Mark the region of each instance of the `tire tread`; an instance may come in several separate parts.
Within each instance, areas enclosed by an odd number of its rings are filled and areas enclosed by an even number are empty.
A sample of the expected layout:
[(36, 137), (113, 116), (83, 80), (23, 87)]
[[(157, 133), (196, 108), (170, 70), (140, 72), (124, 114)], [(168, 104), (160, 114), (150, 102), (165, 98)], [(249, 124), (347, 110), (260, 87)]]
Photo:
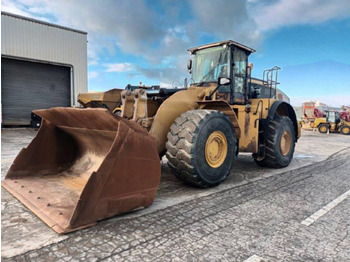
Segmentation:
[[(198, 131), (202, 123), (213, 114), (219, 114), (228, 117), (221, 112), (214, 110), (190, 110), (178, 117), (172, 125), (168, 134), (168, 140), (166, 144), (168, 164), (173, 173), (181, 180), (189, 184), (200, 187), (211, 187), (221, 183), (213, 184), (209, 184), (202, 179), (196, 173), (194, 165), (194, 142), (198, 135)], [(229, 169), (222, 180), (224, 180), (229, 174), (230, 170)]]
[[(275, 118), (270, 121), (268, 128), (268, 138), (265, 147), (265, 155), (264, 159), (260, 160), (254, 159), (257, 164), (261, 166), (267, 167), (278, 168), (285, 167), (286, 165), (281, 163), (278, 158), (275, 151), (275, 145), (278, 141), (277, 142), (278, 129), (279, 123), (282, 121), (287, 121), (290, 126), (291, 126), (292, 134), (291, 134), (293, 141), (295, 141), (294, 139), (293, 124), (290, 118), (286, 116), (275, 116)], [(294, 152), (295, 146), (293, 145), (290, 154), (292, 158)]]

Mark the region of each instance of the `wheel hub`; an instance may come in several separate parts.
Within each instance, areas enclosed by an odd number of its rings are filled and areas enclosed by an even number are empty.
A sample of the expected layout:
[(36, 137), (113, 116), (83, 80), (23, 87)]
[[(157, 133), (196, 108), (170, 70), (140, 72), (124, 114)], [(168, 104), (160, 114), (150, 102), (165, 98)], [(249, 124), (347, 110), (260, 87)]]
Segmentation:
[(326, 126), (321, 126), (320, 129), (321, 132), (326, 132), (327, 130)]
[(281, 154), (284, 156), (288, 155), (289, 151), (290, 151), (291, 145), (292, 140), (291, 135), (288, 131), (285, 130), (282, 134), (281, 138), (280, 145)]
[(214, 131), (208, 138), (205, 147), (205, 155), (206, 161), (208, 165), (214, 168), (217, 168), (221, 166), (225, 160), (227, 155), (227, 150), (228, 148), (226, 136), (221, 132), (219, 131)]

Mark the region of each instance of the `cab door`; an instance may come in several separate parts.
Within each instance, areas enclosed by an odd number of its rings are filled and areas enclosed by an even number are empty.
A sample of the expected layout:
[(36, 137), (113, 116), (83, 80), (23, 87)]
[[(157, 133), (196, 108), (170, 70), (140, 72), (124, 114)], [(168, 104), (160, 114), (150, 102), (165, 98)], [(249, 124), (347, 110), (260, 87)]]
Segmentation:
[(237, 47), (235, 47), (233, 51), (233, 73), (232, 71), (233, 77), (232, 76), (233, 82), (233, 94), (231, 104), (245, 104), (245, 103), (246, 97), (245, 99), (247, 85), (246, 81), (247, 77), (247, 68), (248, 56), (245, 51)]

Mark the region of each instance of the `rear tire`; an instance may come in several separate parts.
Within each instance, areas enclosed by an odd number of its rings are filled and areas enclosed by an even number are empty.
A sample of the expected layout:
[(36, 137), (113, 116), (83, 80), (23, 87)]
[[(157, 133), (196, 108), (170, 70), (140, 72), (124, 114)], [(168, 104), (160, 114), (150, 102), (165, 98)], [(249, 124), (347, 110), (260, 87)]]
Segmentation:
[(326, 124), (320, 124), (318, 127), (318, 131), (321, 133), (327, 133), (329, 129), (329, 126)]
[(350, 135), (350, 126), (345, 126), (347, 125), (343, 126), (340, 128), (340, 133), (344, 135)]
[(255, 161), (258, 165), (266, 167), (279, 168), (285, 167), (289, 165), (293, 157), (295, 146), (295, 131), (294, 126), (290, 118), (285, 116), (275, 116), (273, 120), (271, 120), (268, 126), (268, 136), (265, 148), (265, 157), (261, 160), (254, 158)]
[(236, 140), (232, 123), (228, 117), (219, 111), (211, 110), (193, 110), (183, 114), (175, 120), (168, 135), (168, 140), (166, 144), (168, 164), (175, 176), (188, 184), (200, 187), (213, 187), (218, 185), (228, 177), (235, 157), (236, 147)]

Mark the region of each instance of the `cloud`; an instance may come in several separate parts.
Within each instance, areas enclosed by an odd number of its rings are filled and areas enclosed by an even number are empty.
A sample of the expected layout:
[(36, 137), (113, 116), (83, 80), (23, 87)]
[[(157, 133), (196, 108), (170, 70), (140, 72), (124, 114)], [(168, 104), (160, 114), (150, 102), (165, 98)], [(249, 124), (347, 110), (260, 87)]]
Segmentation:
[[(152, 75), (157, 75), (157, 79), (163, 82), (170, 79), (175, 75), (182, 78), (187, 75), (185, 66), (188, 56), (186, 50), (200, 43), (204, 35), (212, 35), (215, 40), (233, 39), (241, 40), (246, 43), (252, 43), (259, 38), (258, 34), (250, 33), (256, 31), (255, 21), (248, 16), (245, 0), (219, 0), (213, 4), (211, 0), (177, 1), (162, 0), (156, 4), (150, 1), (142, 0), (119, 1), (105, 0), (102, 4), (98, 1), (77, 0), (73, 1), (67, 0), (56, 1), (46, 0), (18, 0), (14, 1), (4, 0), (5, 7), (31, 17), (51, 17), (53, 22), (62, 25), (83, 30), (88, 32), (88, 47), (89, 65), (101, 63), (101, 59), (109, 54), (113, 55), (120, 51), (143, 58), (149, 62), (149, 70), (141, 70), (140, 73), (147, 72)], [(130, 68), (117, 66), (108, 68), (109, 71), (122, 71)]]
[(136, 54), (142, 54), (149, 50), (149, 47), (158, 43), (161, 36), (161, 30), (155, 21), (157, 16), (156, 12), (149, 8), (144, 0), (117, 1), (109, 0), (105, 0), (102, 5), (100, 1), (93, 1), (77, 0), (73, 1), (67, 0), (56, 1), (46, 0), (15, 0), (17, 1), (3, 0), (3, 10), (35, 18), (50, 16), (53, 22), (61, 25), (79, 29), (88, 32), (89, 48), (88, 52), (90, 57), (95, 58), (105, 53), (114, 53), (116, 45), (124, 52)]
[(252, 45), (258, 44), (261, 40), (259, 32), (257, 30), (257, 24), (248, 12), (247, 5), (247, 1), (243, 0), (216, 0), (214, 5), (212, 1), (192, 0), (191, 3), (194, 15), (197, 20), (197, 24), (199, 31), (203, 31), (216, 36), (219, 40), (235, 39), (245, 44)]
[(88, 76), (89, 79), (92, 79), (98, 77), (99, 73), (98, 75), (98, 72), (94, 71), (89, 71)]
[[(179, 1), (163, 0), (159, 1), (135, 0), (122, 1), (108, 0), (101, 1), (85, 0), (62, 0), (58, 1), (46, 0), (2, 0), (2, 6), (3, 10), (35, 18), (49, 20), (54, 23), (86, 31), (88, 32), (88, 49), (89, 65), (107, 64), (107, 72), (123, 72), (135, 70), (139, 74), (164, 82), (170, 83), (188, 76), (186, 68), (187, 49), (200, 44), (204, 41), (217, 41), (229, 39), (235, 40), (251, 46), (256, 49), (263, 38), (265, 32), (287, 26), (301, 24), (317, 23), (350, 15), (350, 9), (349, 0), (271, 0), (267, 1), (249, 0), (190, 0)], [(146, 62), (147, 66), (141, 67), (109, 60), (108, 58), (121, 53), (128, 54), (141, 59)]]
[(331, 0), (333, 1), (325, 0), (279, 0), (268, 2), (262, 1), (260, 2), (252, 3), (251, 10), (260, 31), (267, 31), (287, 26), (309, 24), (315, 24), (324, 22), (333, 19), (340, 19), (350, 16), (350, 7), (349, 0)]
[(23, 7), (24, 6), (17, 5), (15, 2), (7, 0), (3, 0), (1, 4), (2, 4), (2, 10), (3, 10), (7, 12), (12, 13), (23, 16), (29, 17), (33, 17), (33, 15), (25, 10)]
[[(3, 11), (15, 14), (26, 17), (30, 17), (31, 18), (36, 19), (47, 22), (52, 22), (48, 17), (40, 15), (42, 14), (44, 9), (43, 9), (39, 7), (32, 7), (32, 8), (16, 1), (7, 0), (3, 0), (2, 2), (1, 0), (1, 7), (2, 11)], [(27, 2), (30, 3), (30, 1)]]
[(112, 64), (106, 64), (105, 66), (107, 67), (106, 72), (125, 72), (133, 70), (134, 67), (133, 66), (131, 63), (116, 63)]

